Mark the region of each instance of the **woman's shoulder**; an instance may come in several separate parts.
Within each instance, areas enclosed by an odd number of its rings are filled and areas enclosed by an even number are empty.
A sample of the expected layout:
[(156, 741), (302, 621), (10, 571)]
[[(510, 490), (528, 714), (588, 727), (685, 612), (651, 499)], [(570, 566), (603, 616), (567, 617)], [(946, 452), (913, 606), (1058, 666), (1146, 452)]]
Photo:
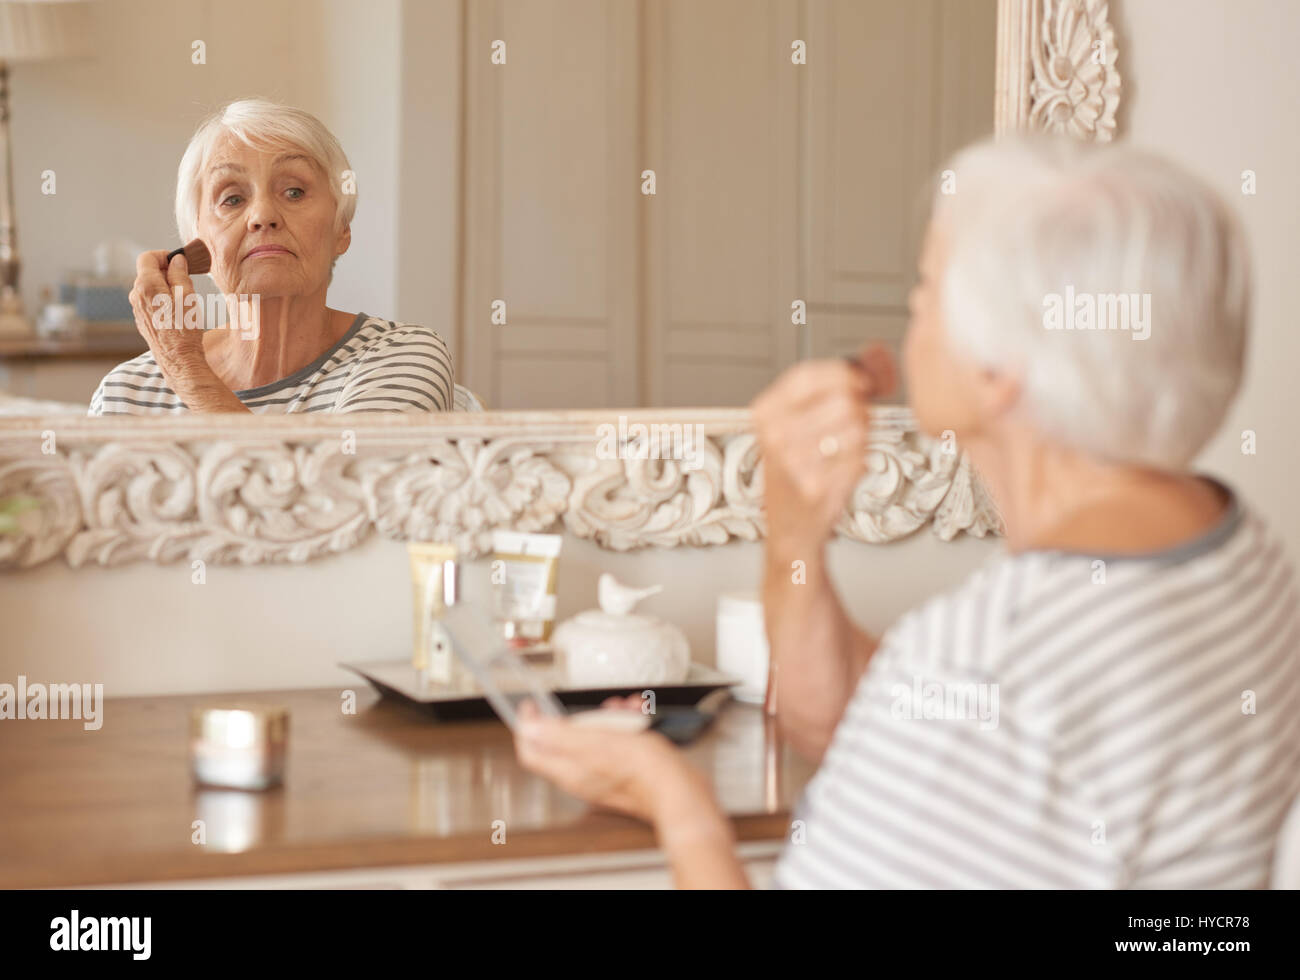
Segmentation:
[[(1032, 582), (1046, 571), (1041, 556), (999, 552), (991, 556), (957, 584), (922, 601), (902, 614), (882, 635), (881, 647), (914, 663), (931, 667), (959, 664), (965, 668), (991, 667), (990, 658), (996, 658), (998, 649), (985, 647), (982, 641), (991, 633), (997, 633), (1016, 618), (1026, 584)], [(973, 622), (982, 623), (989, 630), (976, 637), (970, 630)]]
[(166, 386), (166, 382), (151, 350), (145, 352), (119, 364), (108, 371), (99, 383), (92, 397), (92, 409), (97, 401), (101, 403), (107, 389), (141, 390), (142, 388), (155, 389)]
[(147, 350), (141, 354), (117, 365), (106, 374), (105, 380), (120, 376), (151, 377), (162, 377), (162, 372), (158, 366), (152, 350)]
[(102, 378), (92, 395), (88, 411), (89, 415), (114, 414), (136, 414), (174, 410), (179, 401), (171, 390), (151, 351), (145, 352), (115, 366)]
[(450, 411), (455, 407), (454, 367), (447, 345), (436, 331), (425, 326), (358, 314), (359, 323), (346, 343), (351, 350), (348, 382), (340, 394), (334, 411), (371, 410), (417, 410)]
[(438, 332), (432, 328), (423, 325), (385, 319), (380, 317), (362, 314), (364, 318), (356, 334), (363, 342), (361, 349), (368, 349), (408, 345), (434, 347), (447, 351), (446, 343)]

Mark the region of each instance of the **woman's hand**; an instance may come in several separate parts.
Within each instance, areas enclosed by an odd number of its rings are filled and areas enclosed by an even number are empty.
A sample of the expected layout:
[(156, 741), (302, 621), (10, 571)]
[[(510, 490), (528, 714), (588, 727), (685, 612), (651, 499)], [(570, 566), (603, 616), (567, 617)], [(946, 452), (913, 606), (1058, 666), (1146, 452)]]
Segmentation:
[[(246, 413), (250, 411), (226, 384), (221, 381), (207, 361), (203, 343), (202, 304), (194, 303), (187, 318), (188, 297), (195, 295), (184, 254), (178, 254), (167, 264), (167, 251), (156, 250), (142, 253), (137, 260), (137, 275), (130, 297), (137, 329), (147, 342), (159, 368), (172, 390), (192, 412), (231, 412)], [(181, 302), (176, 304), (178, 287)]]
[[(517, 756), (524, 767), (543, 776), (570, 794), (594, 804), (654, 823), (658, 801), (685, 782), (692, 782), (693, 766), (659, 733), (618, 731), (542, 715), (531, 701), (520, 705), (520, 726), (515, 738)], [(606, 710), (640, 711), (640, 699), (608, 699), (602, 707)]]
[[(749, 882), (735, 854), (735, 843), (729, 820), (722, 812), (703, 773), (693, 767), (666, 739), (654, 732), (629, 733), (542, 716), (530, 701), (520, 705), (520, 724), (515, 741), (518, 758), (525, 767), (547, 778), (569, 793), (593, 803), (650, 821), (679, 888), (747, 888)], [(640, 710), (640, 699), (632, 696), (627, 699), (608, 699), (603, 706), (607, 710)]]
[[(155, 250), (141, 253), (137, 261), (137, 276), (129, 296), (137, 329), (147, 342), (165, 376), (172, 370), (192, 367), (199, 361), (204, 362), (202, 307), (196, 302), (187, 317), (188, 298), (195, 294), (184, 254), (177, 254), (168, 265), (166, 251)], [(177, 304), (177, 286), (181, 301)]]
[(893, 359), (883, 347), (865, 348), (855, 364), (843, 359), (804, 361), (786, 370), (749, 405), (763, 461), (769, 541), (779, 550), (803, 551), (820, 546), (830, 535), (854, 488), (864, 473), (870, 423), (868, 399), (886, 395), (894, 389), (896, 374)]

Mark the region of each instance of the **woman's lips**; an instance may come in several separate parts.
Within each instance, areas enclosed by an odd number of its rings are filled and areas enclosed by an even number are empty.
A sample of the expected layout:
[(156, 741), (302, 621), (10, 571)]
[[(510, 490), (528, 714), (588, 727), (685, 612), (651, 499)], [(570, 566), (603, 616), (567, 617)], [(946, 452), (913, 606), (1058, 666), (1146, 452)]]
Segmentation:
[(245, 257), (246, 259), (260, 256), (283, 255), (291, 255), (292, 253), (287, 249), (281, 246), (259, 246), (250, 251)]

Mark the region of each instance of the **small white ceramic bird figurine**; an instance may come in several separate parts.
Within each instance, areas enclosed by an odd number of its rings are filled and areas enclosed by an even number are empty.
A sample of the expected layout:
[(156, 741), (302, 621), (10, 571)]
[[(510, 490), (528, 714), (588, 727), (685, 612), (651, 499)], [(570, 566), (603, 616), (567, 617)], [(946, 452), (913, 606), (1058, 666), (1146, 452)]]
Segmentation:
[(617, 615), (624, 615), (631, 612), (638, 601), (662, 591), (662, 585), (655, 585), (645, 588), (639, 589), (621, 584), (611, 573), (602, 573), (598, 581), (598, 603), (602, 611)]

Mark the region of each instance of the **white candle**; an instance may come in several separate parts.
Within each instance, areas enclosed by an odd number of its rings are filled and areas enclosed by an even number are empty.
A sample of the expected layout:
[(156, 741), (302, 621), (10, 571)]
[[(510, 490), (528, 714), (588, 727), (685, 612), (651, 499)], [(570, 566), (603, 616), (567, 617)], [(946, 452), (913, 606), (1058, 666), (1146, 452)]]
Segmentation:
[(719, 595), (716, 625), (716, 665), (718, 670), (738, 678), (742, 683), (731, 692), (737, 701), (762, 704), (765, 699), (768, 676), (769, 649), (764, 625), (762, 605), (756, 593), (735, 592)]

